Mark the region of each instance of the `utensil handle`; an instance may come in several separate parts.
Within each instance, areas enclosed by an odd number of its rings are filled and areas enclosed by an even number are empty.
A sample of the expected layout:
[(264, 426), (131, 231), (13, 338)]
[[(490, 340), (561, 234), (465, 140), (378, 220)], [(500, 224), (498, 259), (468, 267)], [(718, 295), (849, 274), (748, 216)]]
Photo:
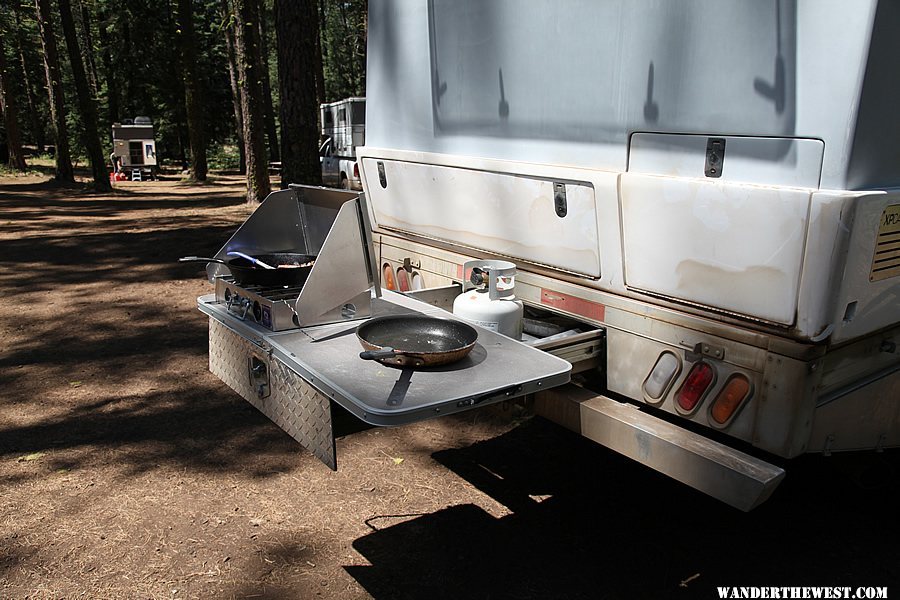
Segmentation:
[(383, 358), (388, 358), (393, 356), (397, 353), (393, 348), (385, 347), (378, 350), (372, 350), (364, 351), (359, 354), (359, 358), (366, 360), (377, 360)]
[(179, 262), (211, 262), (223, 264), (227, 264), (225, 260), (217, 258), (207, 257), (189, 256), (179, 258)]
[(245, 259), (258, 266), (265, 269), (274, 270), (274, 267), (252, 256), (239, 251), (231, 251), (227, 252), (227, 256), (236, 256)]

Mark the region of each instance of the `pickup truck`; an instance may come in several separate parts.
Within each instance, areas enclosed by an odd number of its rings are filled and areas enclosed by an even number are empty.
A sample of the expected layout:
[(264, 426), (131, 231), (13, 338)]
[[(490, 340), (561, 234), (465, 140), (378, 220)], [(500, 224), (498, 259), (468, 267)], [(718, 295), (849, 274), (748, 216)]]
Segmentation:
[(362, 190), (362, 185), (355, 157), (342, 156), (335, 153), (333, 140), (329, 136), (320, 147), (319, 154), (322, 167), (322, 179), (324, 185), (349, 190)]

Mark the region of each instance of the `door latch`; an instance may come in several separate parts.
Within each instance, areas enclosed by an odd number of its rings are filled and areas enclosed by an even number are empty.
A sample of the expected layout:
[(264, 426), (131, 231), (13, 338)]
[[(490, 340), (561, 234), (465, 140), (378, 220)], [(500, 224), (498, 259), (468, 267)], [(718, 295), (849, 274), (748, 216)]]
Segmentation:
[(567, 214), (567, 210), (566, 187), (564, 183), (553, 182), (554, 198), (554, 206), (556, 214), (561, 218), (565, 217)]
[(262, 360), (255, 356), (251, 356), (248, 363), (250, 384), (254, 389), (258, 398), (263, 399), (267, 397), (271, 394), (271, 388), (269, 380), (269, 374), (267, 364)]
[(726, 140), (722, 138), (709, 138), (707, 144), (706, 153), (705, 174), (707, 177), (716, 178), (721, 177), (723, 168)]

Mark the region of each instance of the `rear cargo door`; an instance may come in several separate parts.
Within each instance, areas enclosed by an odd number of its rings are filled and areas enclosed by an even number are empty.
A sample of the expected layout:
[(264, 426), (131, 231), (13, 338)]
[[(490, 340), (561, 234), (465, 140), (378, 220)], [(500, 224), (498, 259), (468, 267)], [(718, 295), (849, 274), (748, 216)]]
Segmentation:
[(824, 146), (820, 140), (777, 138), (745, 138), (655, 134), (633, 134), (627, 173), (621, 176), (620, 195), (626, 285), (631, 289), (781, 325), (790, 325), (795, 321), (811, 194), (818, 186)]
[(378, 227), (440, 240), (460, 247), (477, 249), (495, 256), (506, 257), (594, 278), (600, 277), (600, 263), (596, 201), (594, 186), (587, 182), (556, 180), (520, 174), (494, 172), (469, 168), (370, 158), (363, 158), (363, 167), (372, 183), (366, 193)]

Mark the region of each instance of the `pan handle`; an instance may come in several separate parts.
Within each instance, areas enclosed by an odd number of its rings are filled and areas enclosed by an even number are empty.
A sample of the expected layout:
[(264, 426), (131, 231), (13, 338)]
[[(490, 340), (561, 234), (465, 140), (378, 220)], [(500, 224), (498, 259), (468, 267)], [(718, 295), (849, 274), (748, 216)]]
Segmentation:
[(217, 258), (205, 257), (189, 256), (179, 258), (179, 262), (211, 262), (223, 264), (228, 264), (225, 260)]
[(359, 357), (365, 360), (375, 360), (392, 357), (397, 353), (392, 347), (384, 347), (378, 350), (371, 350), (360, 352)]
[(276, 268), (252, 256), (239, 251), (229, 251), (226, 255), (232, 256), (236, 256), (244, 259), (262, 268), (272, 270)]

